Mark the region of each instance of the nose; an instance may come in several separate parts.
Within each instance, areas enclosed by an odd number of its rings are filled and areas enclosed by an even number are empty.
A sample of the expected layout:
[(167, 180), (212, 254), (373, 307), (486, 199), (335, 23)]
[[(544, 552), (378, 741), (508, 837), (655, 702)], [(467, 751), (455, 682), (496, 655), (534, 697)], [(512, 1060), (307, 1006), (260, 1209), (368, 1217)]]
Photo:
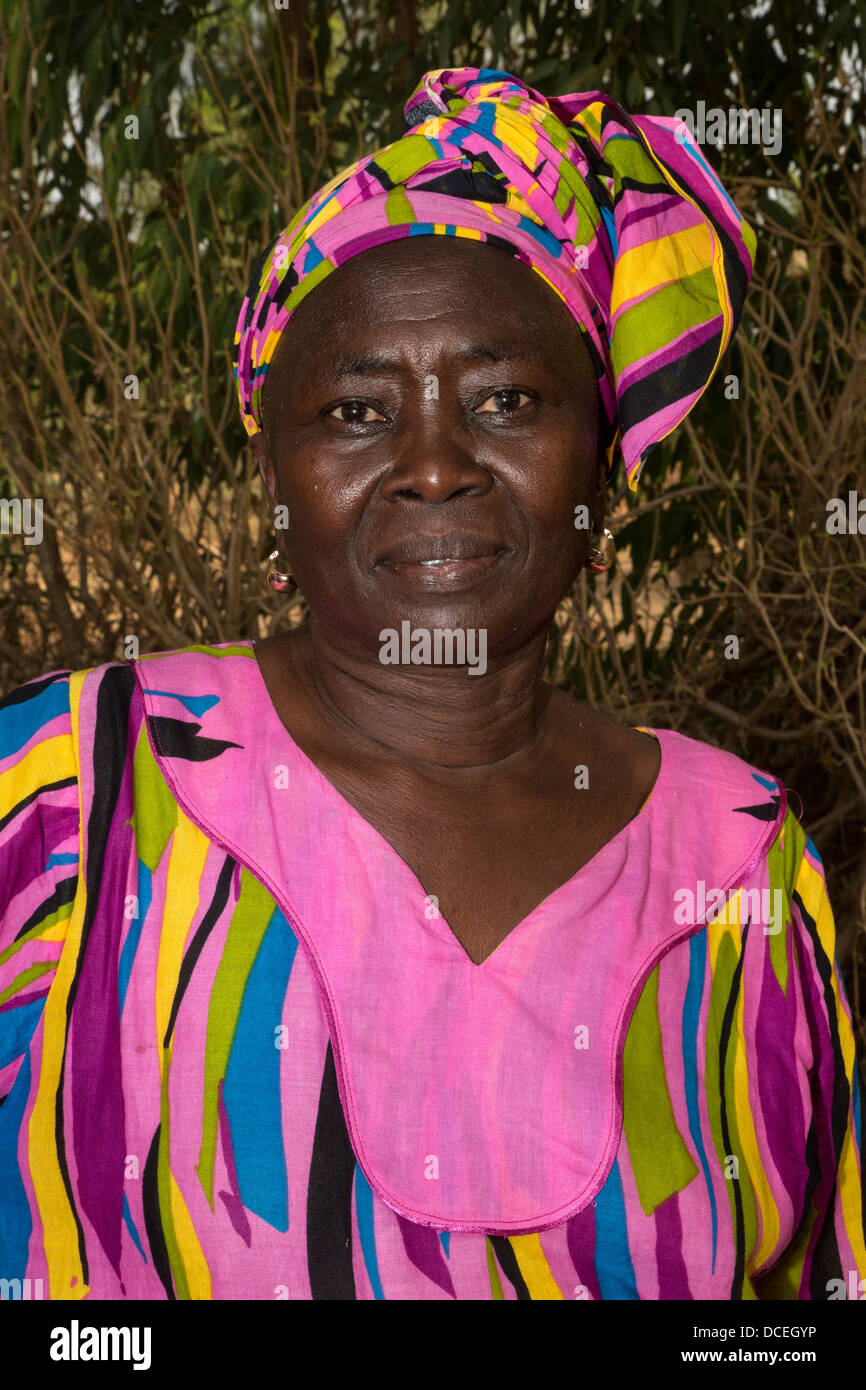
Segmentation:
[(487, 469), (476, 460), (468, 444), (442, 424), (427, 421), (423, 429), (407, 428), (397, 445), (393, 466), (380, 486), (381, 495), (387, 501), (418, 500), (434, 504), (446, 502), (457, 496), (483, 496), (493, 487), (493, 478)]

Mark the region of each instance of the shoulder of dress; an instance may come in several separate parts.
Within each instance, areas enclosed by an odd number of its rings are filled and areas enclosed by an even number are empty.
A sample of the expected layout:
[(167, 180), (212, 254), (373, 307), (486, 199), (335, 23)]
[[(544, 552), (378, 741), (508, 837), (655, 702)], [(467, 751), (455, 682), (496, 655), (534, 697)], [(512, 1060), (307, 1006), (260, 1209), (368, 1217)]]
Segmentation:
[(781, 831), (787, 812), (787, 795), (783, 783), (770, 772), (747, 762), (736, 754), (671, 730), (651, 730), (661, 740), (664, 775), (657, 815), (666, 821), (668, 837), (686, 863), (711, 865), (728, 880), (742, 882), (757, 869)]
[(158, 693), (169, 687), (178, 691), (200, 691), (203, 683), (212, 684), (215, 688), (235, 684), (258, 664), (251, 640), (215, 644), (191, 644), (185, 647), (146, 653), (129, 662), (138, 683), (144, 693)]
[(256, 660), (252, 641), (247, 639), (219, 643), (195, 643), (175, 648), (144, 653), (134, 659), (132, 664), (169, 663), (173, 665), (181, 664), (192, 667), (207, 662), (218, 662), (235, 657)]
[(733, 800), (743, 797), (755, 804), (750, 809), (760, 811), (760, 819), (767, 819), (774, 801), (777, 809), (785, 790), (783, 784), (771, 771), (750, 763), (738, 755), (727, 750), (669, 729), (651, 730), (660, 740), (672, 774), (678, 785), (678, 790), (690, 790)]

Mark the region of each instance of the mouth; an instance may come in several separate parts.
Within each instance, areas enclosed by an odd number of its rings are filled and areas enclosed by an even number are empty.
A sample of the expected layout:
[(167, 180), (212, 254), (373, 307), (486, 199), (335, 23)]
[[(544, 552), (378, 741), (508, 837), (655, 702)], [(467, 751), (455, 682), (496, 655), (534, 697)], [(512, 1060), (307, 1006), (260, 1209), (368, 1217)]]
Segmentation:
[(457, 591), (464, 587), (475, 577), (500, 564), (508, 552), (507, 548), (485, 538), (464, 533), (452, 533), (442, 536), (416, 535), (394, 546), (377, 560), (375, 568), (385, 570), (410, 587), (436, 592)]

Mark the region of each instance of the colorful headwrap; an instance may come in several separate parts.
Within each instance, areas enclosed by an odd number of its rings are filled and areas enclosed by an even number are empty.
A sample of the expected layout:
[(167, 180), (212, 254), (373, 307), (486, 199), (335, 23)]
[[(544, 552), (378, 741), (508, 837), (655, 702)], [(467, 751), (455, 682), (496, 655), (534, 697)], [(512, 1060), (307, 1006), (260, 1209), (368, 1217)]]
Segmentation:
[(250, 436), (262, 430), (262, 394), (266, 373), (290, 316), (307, 294), (333, 270), (374, 245), (410, 235), (458, 235), (495, 244), (530, 266), (561, 298), (579, 325), (596, 371), (603, 416), (601, 423), (610, 476), (621, 459), (632, 489), (649, 450), (677, 426), (706, 389), (737, 326), (753, 266), (756, 237), (704, 158), (682, 120), (653, 116), (630, 116), (609, 96), (597, 91), (547, 98), (505, 71), (464, 68), (426, 73), (404, 108), (408, 130), (398, 141), (357, 161), (317, 192), (261, 255), (238, 319), (233, 356), (243, 422)]

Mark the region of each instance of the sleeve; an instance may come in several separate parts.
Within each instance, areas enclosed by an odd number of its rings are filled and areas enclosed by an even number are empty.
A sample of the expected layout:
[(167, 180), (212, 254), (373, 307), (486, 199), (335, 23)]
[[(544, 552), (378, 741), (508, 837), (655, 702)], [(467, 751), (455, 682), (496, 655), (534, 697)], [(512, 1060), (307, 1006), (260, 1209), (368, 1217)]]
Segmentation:
[(55, 671), (15, 689), (0, 702), (0, 1118), (40, 1019), (65, 938), (79, 876), (80, 832), (78, 777), (73, 735), (69, 671)]
[(793, 1241), (755, 1286), (759, 1299), (822, 1300), (866, 1298), (866, 1195), (861, 1157), (861, 1123), (864, 1085), (856, 1050), (852, 1016), (836, 954), (836, 934), (822, 863), (815, 846), (794, 821), (791, 840), (795, 842), (793, 886), (788, 878), (793, 955), (798, 982), (797, 1046), (809, 1058), (805, 1156), (806, 1180), (802, 1193), (801, 1220)]

